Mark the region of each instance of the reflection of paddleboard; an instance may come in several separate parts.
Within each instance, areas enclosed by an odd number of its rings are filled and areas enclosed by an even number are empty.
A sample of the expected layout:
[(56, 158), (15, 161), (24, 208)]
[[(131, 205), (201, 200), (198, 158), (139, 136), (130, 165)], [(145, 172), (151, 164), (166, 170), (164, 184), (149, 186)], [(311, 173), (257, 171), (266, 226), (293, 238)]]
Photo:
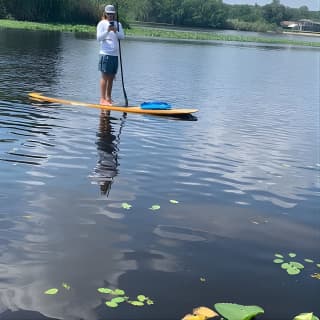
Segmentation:
[(51, 102), (79, 106), (83, 106), (87, 107), (103, 109), (105, 110), (116, 111), (128, 113), (137, 113), (155, 115), (161, 115), (165, 116), (174, 115), (185, 115), (193, 113), (199, 111), (196, 109), (173, 109), (175, 108), (169, 109), (144, 109), (138, 106), (127, 106), (129, 107), (121, 106), (106, 106), (98, 104), (94, 104), (62, 99), (44, 96), (40, 93), (33, 92), (29, 93), (29, 97), (34, 100), (46, 102)]

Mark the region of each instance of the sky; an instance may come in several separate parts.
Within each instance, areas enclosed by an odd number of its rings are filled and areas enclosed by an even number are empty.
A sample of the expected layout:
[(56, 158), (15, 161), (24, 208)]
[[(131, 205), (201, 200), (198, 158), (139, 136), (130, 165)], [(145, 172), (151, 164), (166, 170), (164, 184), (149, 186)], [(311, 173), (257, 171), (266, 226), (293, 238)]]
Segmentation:
[[(306, 6), (308, 7), (310, 11), (319, 11), (320, 9), (320, 0), (280, 0), (280, 3), (286, 6), (294, 8), (298, 8), (302, 6)], [(231, 4), (249, 4), (253, 5), (256, 3), (259, 5), (264, 5), (272, 2), (272, 0), (223, 0), (224, 3)]]

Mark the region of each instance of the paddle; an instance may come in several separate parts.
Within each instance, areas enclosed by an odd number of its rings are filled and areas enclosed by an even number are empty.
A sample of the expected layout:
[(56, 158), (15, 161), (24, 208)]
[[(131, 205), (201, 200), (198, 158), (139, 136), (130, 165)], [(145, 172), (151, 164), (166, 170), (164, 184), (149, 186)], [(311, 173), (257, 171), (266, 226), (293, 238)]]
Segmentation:
[[(118, 39), (119, 51), (120, 68), (121, 72), (122, 85), (124, 97), (125, 99), (125, 106), (128, 106), (128, 100), (124, 84), (123, 71), (122, 61), (121, 48), (120, 39)], [(119, 31), (119, 18), (118, 3), (116, 3), (117, 21), (117, 27)]]

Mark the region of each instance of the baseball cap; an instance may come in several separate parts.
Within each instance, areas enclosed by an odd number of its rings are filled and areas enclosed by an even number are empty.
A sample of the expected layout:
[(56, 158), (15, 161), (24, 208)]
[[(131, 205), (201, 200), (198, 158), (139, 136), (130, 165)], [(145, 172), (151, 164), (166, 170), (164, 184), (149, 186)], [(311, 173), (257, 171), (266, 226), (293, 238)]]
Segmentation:
[(106, 14), (107, 13), (115, 14), (116, 11), (114, 6), (112, 5), (106, 5), (105, 10)]

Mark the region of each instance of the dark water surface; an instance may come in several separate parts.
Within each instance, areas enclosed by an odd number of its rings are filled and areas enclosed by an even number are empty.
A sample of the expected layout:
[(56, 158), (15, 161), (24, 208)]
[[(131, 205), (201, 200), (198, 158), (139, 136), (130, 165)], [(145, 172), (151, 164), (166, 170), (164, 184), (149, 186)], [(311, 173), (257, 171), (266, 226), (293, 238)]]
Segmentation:
[[(97, 64), (98, 43), (94, 39), (69, 34), (0, 30), (0, 319), (180, 319), (194, 307), (204, 305), (211, 307), (219, 301), (262, 306), (266, 314), (261, 319), (291, 319), (299, 313), (312, 311), (320, 316), (320, 281), (310, 275), (320, 272), (320, 233), (319, 84), (320, 50), (285, 46), (260, 46), (222, 43), (213, 45), (157, 42), (127, 41), (122, 43), (126, 87), (130, 105), (149, 100), (164, 100), (178, 107), (196, 107), (200, 109), (196, 121), (117, 113), (108, 114), (88, 108), (30, 102), (26, 94), (31, 91), (77, 100), (95, 102), (99, 96)], [(151, 298), (155, 304), (136, 307), (124, 302), (113, 310), (104, 304), (111, 296), (97, 292), (98, 287), (121, 288), (133, 301), (139, 293)], [(285, 261), (300, 261), (305, 267), (299, 275), (290, 276), (273, 262), (275, 253), (283, 254)], [(114, 90), (114, 99), (121, 103), (123, 99), (119, 74)], [(58, 295), (48, 296), (42, 292), (51, 288), (59, 288)], [(156, 212), (148, 209), (155, 204), (162, 206)], [(130, 210), (122, 209), (122, 203), (133, 205)], [(296, 258), (289, 258), (288, 253), (297, 253)], [(70, 291), (63, 287), (63, 282), (71, 286)]]

